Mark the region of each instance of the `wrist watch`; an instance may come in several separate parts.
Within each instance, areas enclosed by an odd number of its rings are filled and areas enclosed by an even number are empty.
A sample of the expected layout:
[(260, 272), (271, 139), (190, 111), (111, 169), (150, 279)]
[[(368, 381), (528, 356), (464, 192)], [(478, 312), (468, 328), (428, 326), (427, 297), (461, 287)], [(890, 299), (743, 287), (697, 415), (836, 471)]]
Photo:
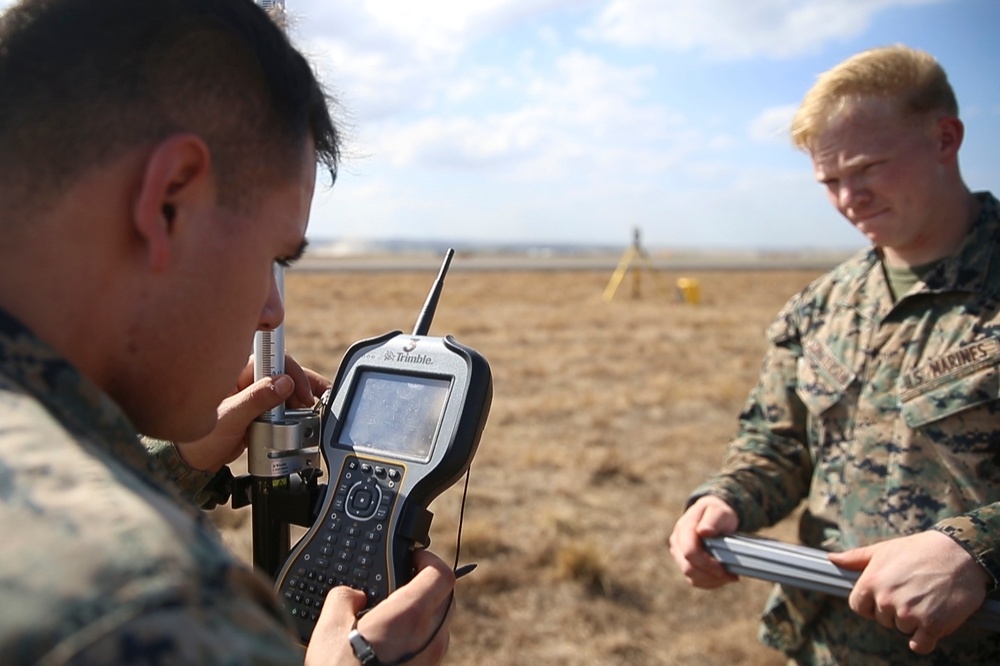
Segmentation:
[(363, 666), (381, 666), (375, 653), (373, 646), (360, 633), (355, 626), (348, 634), (348, 640), (351, 646), (355, 656)]

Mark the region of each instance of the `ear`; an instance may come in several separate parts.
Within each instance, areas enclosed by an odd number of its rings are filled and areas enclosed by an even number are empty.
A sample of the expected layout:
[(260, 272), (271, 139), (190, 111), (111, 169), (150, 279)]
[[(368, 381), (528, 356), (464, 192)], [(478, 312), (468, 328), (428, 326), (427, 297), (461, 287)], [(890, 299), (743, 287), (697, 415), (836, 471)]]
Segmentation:
[(941, 118), (937, 121), (935, 136), (941, 162), (953, 162), (957, 160), (957, 156), (964, 137), (964, 126), (961, 120), (954, 116), (946, 116)]
[(183, 233), (189, 221), (207, 206), (214, 206), (215, 192), (211, 169), (211, 156), (207, 144), (198, 136), (191, 134), (179, 134), (171, 136), (155, 145), (145, 162), (138, 193), (133, 206), (133, 227), (143, 247), (150, 268), (156, 272), (164, 271), (171, 264), (173, 242), (179, 233)]

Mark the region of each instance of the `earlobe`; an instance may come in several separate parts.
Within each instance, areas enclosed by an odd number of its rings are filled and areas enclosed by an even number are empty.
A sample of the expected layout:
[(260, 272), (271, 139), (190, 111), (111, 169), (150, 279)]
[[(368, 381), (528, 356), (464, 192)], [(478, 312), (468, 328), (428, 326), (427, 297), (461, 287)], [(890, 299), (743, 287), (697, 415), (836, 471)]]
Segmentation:
[(137, 196), (134, 203), (132, 220), (133, 229), (142, 249), (144, 259), (153, 272), (163, 272), (170, 266), (176, 241), (188, 230), (184, 220), (193, 216), (210, 201), (213, 194), (210, 169), (211, 163), (208, 147), (201, 138), (189, 133), (170, 137), (154, 146), (145, 161)]

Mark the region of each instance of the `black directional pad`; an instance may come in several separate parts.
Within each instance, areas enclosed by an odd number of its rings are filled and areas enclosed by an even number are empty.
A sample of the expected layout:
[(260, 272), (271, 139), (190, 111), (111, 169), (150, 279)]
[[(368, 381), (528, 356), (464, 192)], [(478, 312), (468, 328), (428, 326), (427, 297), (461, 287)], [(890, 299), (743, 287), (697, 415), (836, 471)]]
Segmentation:
[(354, 484), (348, 492), (346, 502), (346, 509), (349, 516), (356, 519), (364, 520), (373, 516), (380, 503), (382, 492), (378, 484), (369, 477)]

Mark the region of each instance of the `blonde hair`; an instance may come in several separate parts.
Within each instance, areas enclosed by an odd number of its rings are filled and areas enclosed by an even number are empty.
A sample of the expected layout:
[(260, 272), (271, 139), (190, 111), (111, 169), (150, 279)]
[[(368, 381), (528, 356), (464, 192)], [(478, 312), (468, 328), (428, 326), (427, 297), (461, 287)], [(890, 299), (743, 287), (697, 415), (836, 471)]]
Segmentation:
[(900, 45), (869, 49), (853, 56), (819, 76), (813, 87), (808, 91), (794, 117), (791, 126), (792, 141), (798, 148), (808, 151), (814, 140), (837, 115), (861, 99), (876, 98), (890, 101), (896, 106), (902, 118), (915, 119), (958, 115), (958, 104), (953, 90), (941, 65), (928, 53)]

